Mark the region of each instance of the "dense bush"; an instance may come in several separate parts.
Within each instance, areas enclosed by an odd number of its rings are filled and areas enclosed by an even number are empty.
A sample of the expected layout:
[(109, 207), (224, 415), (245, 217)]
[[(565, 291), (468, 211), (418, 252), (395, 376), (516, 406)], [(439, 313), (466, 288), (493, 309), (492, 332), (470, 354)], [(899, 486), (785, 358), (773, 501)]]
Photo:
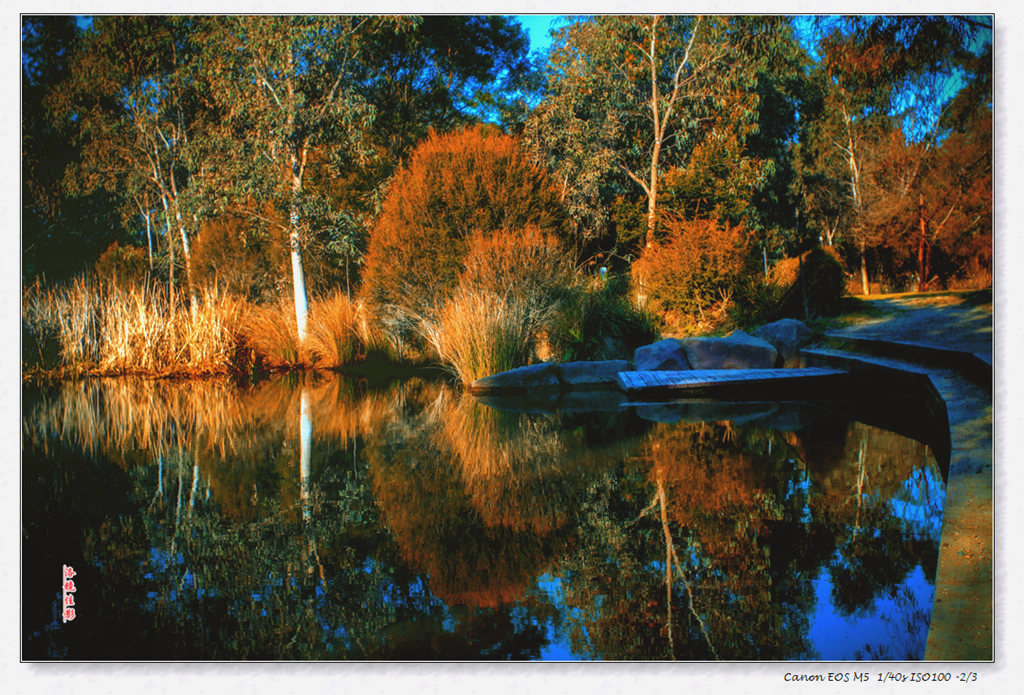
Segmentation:
[(522, 230), (503, 230), (489, 234), (477, 232), (472, 236), (459, 278), (459, 285), (488, 291), (500, 296), (515, 295), (527, 301), (549, 302), (559, 300), (579, 279), (569, 260), (566, 250), (554, 236), (543, 231), (534, 224)]
[(146, 249), (133, 246), (121, 246), (115, 241), (103, 252), (94, 265), (94, 271), (97, 277), (105, 282), (111, 282), (123, 286), (138, 284), (144, 281), (149, 271), (149, 263)]
[(645, 249), (633, 265), (633, 276), (638, 297), (644, 305), (661, 318), (668, 328), (701, 331), (710, 330), (725, 321), (735, 294), (742, 289), (755, 270), (750, 261), (748, 235), (742, 224), (736, 226), (708, 219), (687, 220), (675, 216), (666, 221), (664, 238)]
[(815, 247), (797, 257), (784, 259), (775, 265), (771, 274), (770, 281), (779, 297), (770, 318), (792, 317), (806, 319), (835, 314), (840, 308), (840, 301), (845, 296), (847, 280), (843, 268), (834, 252), (819, 247)]
[(434, 132), (414, 151), (407, 167), (400, 171), (392, 182), (380, 215), (371, 232), (364, 279), (367, 296), (378, 304), (393, 305), (418, 316), (427, 314), (455, 286), (473, 238), (503, 230), (521, 230), (534, 227), (543, 233), (562, 235), (566, 221), (557, 190), (545, 172), (533, 166), (521, 152), (518, 139), (480, 126), (444, 136)]
[(592, 282), (578, 285), (569, 301), (565, 302), (551, 325), (548, 335), (553, 355), (563, 361), (583, 360), (632, 359), (636, 348), (656, 341), (659, 334), (655, 319), (645, 310), (637, 307), (630, 295), (628, 276), (611, 276), (607, 281), (595, 278)]

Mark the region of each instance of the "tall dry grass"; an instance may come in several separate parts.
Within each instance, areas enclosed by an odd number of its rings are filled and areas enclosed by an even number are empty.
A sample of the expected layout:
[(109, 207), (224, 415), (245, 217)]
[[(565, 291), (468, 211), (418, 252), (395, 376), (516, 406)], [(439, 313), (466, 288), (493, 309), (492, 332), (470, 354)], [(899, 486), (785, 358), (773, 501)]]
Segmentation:
[(193, 301), (177, 290), (143, 285), (119, 286), (115, 284), (92, 283), (80, 279), (56, 288), (43, 288), (38, 285), (27, 288), (23, 300), (23, 325), (28, 337), (41, 345), (52, 342), (57, 346), (56, 364), (41, 364), (42, 368), (56, 368), (69, 373), (93, 373), (110, 374), (143, 373), (159, 375), (173, 373), (222, 373), (228, 371), (234, 361), (239, 331), (247, 309), (242, 302), (215, 289), (202, 289)]
[(472, 235), (457, 287), (432, 315), (419, 320), (419, 329), (444, 365), (466, 384), (487, 375), (528, 364), (535, 358), (537, 338), (560, 311), (580, 279), (568, 260), (568, 255), (555, 238), (532, 224), (523, 228)]
[(308, 362), (308, 356), (299, 344), (294, 306), (286, 299), (282, 299), (276, 304), (257, 305), (250, 308), (240, 334), (240, 338), (247, 349), (252, 351), (255, 357), (262, 365), (271, 369), (289, 368), (303, 365)]
[(528, 302), (517, 296), (499, 295), (483, 290), (460, 287), (438, 312), (436, 317), (425, 317), (420, 320), (419, 328), (423, 336), (435, 350), (441, 362), (464, 384), (469, 384), (481, 377), (528, 364), (534, 349), (537, 334), (550, 319), (555, 309), (554, 304)]
[(313, 367), (327, 369), (342, 367), (362, 360), (372, 350), (386, 350), (387, 342), (380, 329), (375, 310), (367, 303), (349, 298), (344, 292), (336, 291), (328, 296), (310, 301), (305, 341), (300, 344), (294, 307), (290, 299), (282, 299), (275, 305), (262, 305), (251, 308), (241, 334), (245, 343), (265, 366), (275, 369), (297, 367)]
[(311, 306), (307, 340), (307, 348), (313, 364), (318, 367), (329, 368), (341, 367), (363, 359), (371, 351), (387, 351), (388, 342), (380, 328), (378, 318), (372, 306), (363, 301), (352, 300), (345, 292), (336, 291), (322, 299), (314, 300)]

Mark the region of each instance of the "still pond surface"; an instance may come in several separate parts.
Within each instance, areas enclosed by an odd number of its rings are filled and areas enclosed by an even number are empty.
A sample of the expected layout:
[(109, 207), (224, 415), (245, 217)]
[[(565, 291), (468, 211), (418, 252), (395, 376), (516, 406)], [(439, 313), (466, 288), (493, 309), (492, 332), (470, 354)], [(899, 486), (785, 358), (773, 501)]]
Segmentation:
[[(930, 619), (944, 495), (943, 478), (929, 449), (919, 442), (851, 420), (837, 404), (688, 403), (624, 407), (596, 396), (589, 401), (604, 411), (516, 412), (492, 408), (442, 382), (414, 379), (374, 387), (347, 377), (305, 375), (240, 386), (228, 381), (87, 380), (48, 387), (26, 386), (23, 395), (22, 657), (31, 660), (439, 659), (660, 660), (921, 659)], [(73, 568), (75, 618), (65, 622), (64, 566)]]

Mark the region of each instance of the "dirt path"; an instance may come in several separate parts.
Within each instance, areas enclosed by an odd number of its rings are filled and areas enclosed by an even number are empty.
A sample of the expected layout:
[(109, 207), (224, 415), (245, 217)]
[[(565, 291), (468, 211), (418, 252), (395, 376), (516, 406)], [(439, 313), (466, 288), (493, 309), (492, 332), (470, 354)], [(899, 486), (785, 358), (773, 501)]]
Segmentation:
[(972, 352), (992, 365), (993, 310), (991, 290), (884, 296), (878, 298), (864, 297), (876, 316), (859, 319), (854, 323), (836, 331), (854, 337), (862, 337)]

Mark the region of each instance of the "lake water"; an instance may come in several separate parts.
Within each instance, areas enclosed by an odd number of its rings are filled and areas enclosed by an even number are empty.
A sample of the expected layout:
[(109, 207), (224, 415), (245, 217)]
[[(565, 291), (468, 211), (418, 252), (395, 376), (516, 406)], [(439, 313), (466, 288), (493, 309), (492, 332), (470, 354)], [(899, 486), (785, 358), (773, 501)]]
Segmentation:
[[(249, 386), (223, 381), (90, 380), (23, 389), (22, 657), (31, 660), (439, 659), (668, 660), (922, 659), (931, 612), (944, 494), (943, 475), (925, 444), (857, 421), (836, 404), (707, 403), (623, 405), (607, 394), (576, 399), (576, 406), (555, 412), (517, 412), (488, 406), (440, 381), (413, 379), (376, 386), (341, 376), (291, 375)], [(73, 593), (63, 582), (64, 566), (73, 570)], [(63, 619), (68, 595), (76, 613)]]

